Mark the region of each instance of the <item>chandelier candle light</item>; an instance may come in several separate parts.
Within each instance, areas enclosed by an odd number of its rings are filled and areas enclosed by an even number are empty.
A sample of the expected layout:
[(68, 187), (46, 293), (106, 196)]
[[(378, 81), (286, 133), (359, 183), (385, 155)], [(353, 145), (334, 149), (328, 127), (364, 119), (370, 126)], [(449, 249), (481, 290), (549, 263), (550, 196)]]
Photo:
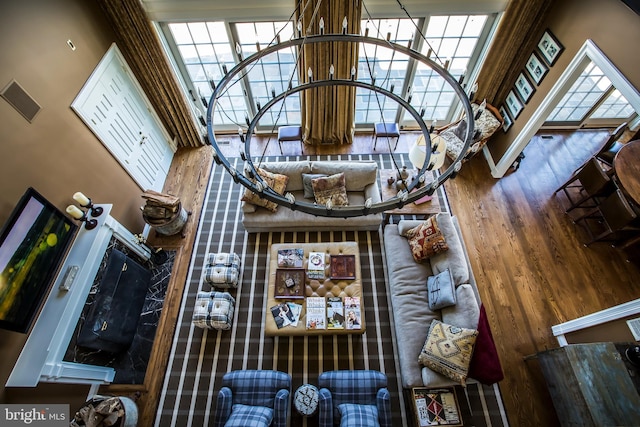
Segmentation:
[[(346, 16), (341, 25), (341, 33), (327, 33), (323, 17), (318, 34), (303, 34), (302, 27), (298, 20), (297, 35), (284, 42), (277, 37), (276, 42), (243, 59), (233, 68), (227, 71), (215, 88), (208, 103), (207, 120), (207, 133), (209, 141), (214, 149), (214, 160), (228, 171), (235, 181), (261, 197), (282, 206), (318, 216), (333, 217), (350, 217), (363, 216), (397, 208), (434, 193), (446, 180), (456, 176), (473, 141), (475, 115), (468, 97), (460, 82), (449, 71), (450, 62), (442, 65), (436, 55), (431, 59), (432, 51), (426, 56), (406, 45), (401, 45), (388, 40), (357, 34), (348, 34)], [(344, 86), (367, 90), (386, 97), (398, 103), (414, 118), (422, 133), (409, 155), (411, 162), (418, 170), (416, 178), (407, 184), (406, 189), (399, 191), (396, 197), (376, 203), (369, 200), (361, 205), (350, 204), (346, 206), (320, 205), (302, 200), (297, 200), (289, 194), (282, 195), (273, 190), (258, 174), (251, 155), (251, 140), (259, 120), (269, 109), (289, 96), (320, 87), (333, 87)], [(252, 119), (245, 115), (247, 130), (244, 136), (244, 166), (237, 169), (224, 155), (216, 140), (213, 122), (214, 114), (219, 114), (219, 99), (254, 67), (265, 56), (289, 49), (300, 51), (305, 44), (345, 43), (377, 46), (390, 49), (430, 68), (442, 77), (459, 99), (466, 118), (467, 126), (463, 147), (458, 156), (445, 171), (437, 175), (431, 185), (424, 185), (425, 175), (443, 166), (445, 155), (445, 142), (437, 136), (432, 142), (429, 128), (422, 117), (424, 112), (420, 113), (410, 104), (412, 95), (410, 89), (405, 97), (395, 94), (393, 83), (388, 90), (383, 84), (389, 84), (389, 78), (378, 78), (372, 69), (367, 79), (356, 79), (356, 64), (352, 65), (350, 78), (337, 78), (333, 64), (324, 72), (314, 71), (310, 68), (303, 71), (309, 79), (300, 78), (297, 86), (292, 86), (292, 78), (286, 90), (279, 94), (272, 92), (272, 99), (260, 107)], [(302, 71), (297, 66), (293, 73)]]

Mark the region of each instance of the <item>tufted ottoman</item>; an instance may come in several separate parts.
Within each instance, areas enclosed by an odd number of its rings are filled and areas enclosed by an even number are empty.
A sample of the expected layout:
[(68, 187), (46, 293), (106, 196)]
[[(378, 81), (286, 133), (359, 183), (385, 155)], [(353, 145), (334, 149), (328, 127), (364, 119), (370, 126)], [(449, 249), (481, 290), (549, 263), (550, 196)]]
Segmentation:
[(240, 259), (238, 255), (234, 253), (209, 253), (207, 256), (207, 265), (205, 268), (204, 280), (212, 286), (216, 288), (227, 289), (232, 287), (237, 288), (240, 271)]
[[(265, 335), (270, 336), (332, 335), (343, 334), (363, 334), (365, 330), (365, 322), (364, 315), (366, 303), (362, 297), (360, 261), (358, 244), (354, 242), (338, 242), (320, 243), (297, 243), (275, 244), (271, 246), (270, 254), (268, 296), (265, 311)], [(277, 262), (277, 254), (279, 249), (291, 249), (293, 248), (302, 248), (304, 253), (303, 266), (306, 270), (310, 252), (324, 252), (327, 267), (324, 280), (306, 279), (305, 297), (318, 296), (327, 298), (332, 296), (347, 297), (360, 297), (361, 311), (361, 329), (330, 329), (306, 330), (306, 300), (295, 299), (289, 300), (303, 305), (297, 327), (288, 326), (278, 329), (270, 309), (286, 300), (274, 298), (276, 269), (278, 269)], [(339, 280), (330, 278), (329, 265), (330, 255), (355, 255), (355, 268), (356, 278), (352, 280)]]

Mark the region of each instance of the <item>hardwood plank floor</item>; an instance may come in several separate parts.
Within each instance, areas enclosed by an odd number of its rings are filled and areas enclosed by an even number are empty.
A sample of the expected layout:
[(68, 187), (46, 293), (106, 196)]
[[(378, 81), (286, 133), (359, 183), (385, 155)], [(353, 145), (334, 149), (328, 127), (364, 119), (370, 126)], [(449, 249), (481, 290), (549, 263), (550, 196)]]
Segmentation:
[[(605, 244), (596, 244), (586, 249), (582, 244), (585, 234), (563, 213), (567, 202), (563, 195), (552, 194), (597, 148), (606, 138), (607, 132), (580, 132), (571, 134), (553, 133), (550, 138), (535, 137), (524, 152), (526, 156), (519, 170), (497, 180), (491, 177), (488, 167), (481, 154), (466, 163), (458, 177), (445, 183), (453, 213), (458, 217), (482, 300), (486, 308), (506, 378), (499, 384), (511, 426), (552, 426), (558, 423), (544, 380), (535, 361), (525, 362), (523, 357), (558, 345), (551, 332), (551, 326), (638, 298), (640, 294), (640, 269), (637, 264), (626, 262), (625, 255)], [(202, 152), (209, 154), (210, 146), (200, 149), (181, 152), (173, 166), (165, 188), (178, 189), (184, 200), (193, 200), (193, 223), (185, 240), (157, 239), (153, 244), (180, 247), (184, 266), (174, 273), (172, 281), (180, 290), (184, 284), (184, 274), (190, 255), (199, 212), (198, 204), (207, 181), (207, 161), (201, 161)], [(372, 153), (373, 141), (370, 134), (357, 135), (352, 145), (304, 147), (304, 155)], [(144, 385), (148, 396), (142, 402), (140, 425), (152, 425), (158, 380)], [(251, 157), (280, 154), (276, 138), (260, 137), (254, 139)], [(222, 147), (227, 156), (237, 156), (243, 145), (237, 136), (221, 136), (227, 143)], [(163, 350), (158, 350), (159, 355), (148, 373), (147, 378), (163, 378), (165, 362)], [(396, 151), (405, 153), (416, 134), (403, 132)], [(282, 147), (285, 155), (300, 155), (299, 143), (288, 143)], [(377, 153), (390, 152), (385, 141), (379, 140)], [(159, 346), (171, 346), (169, 335), (164, 334)], [(165, 315), (175, 320), (172, 307)]]

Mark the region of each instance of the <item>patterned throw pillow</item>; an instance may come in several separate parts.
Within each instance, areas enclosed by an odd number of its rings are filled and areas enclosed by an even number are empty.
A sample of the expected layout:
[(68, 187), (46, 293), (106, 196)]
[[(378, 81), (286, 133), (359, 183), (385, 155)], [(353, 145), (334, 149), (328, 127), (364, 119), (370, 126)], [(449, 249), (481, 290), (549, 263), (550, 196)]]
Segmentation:
[(344, 173), (339, 173), (334, 175), (312, 179), (312, 185), (316, 203), (323, 205), (326, 205), (328, 200), (330, 200), (334, 206), (348, 206), (348, 200), (345, 182), (345, 177)]
[(432, 216), (421, 224), (407, 231), (404, 236), (407, 237), (414, 259), (418, 262), (428, 259), (434, 255), (447, 251), (449, 248), (443, 235), (438, 226), (436, 217)]
[(317, 178), (329, 176), (325, 174), (307, 174), (303, 173), (302, 176), (303, 182), (304, 198), (314, 199), (314, 196), (312, 184), (312, 180)]
[(431, 324), (427, 339), (422, 349), (418, 359), (421, 364), (454, 380), (460, 382), (464, 387), (468, 374), (469, 366), (478, 332), (477, 330), (462, 328), (447, 324), (434, 319)]
[[(263, 179), (266, 184), (279, 194), (284, 194), (289, 177), (285, 175), (277, 174), (258, 168), (257, 172)], [(242, 197), (242, 201), (258, 206), (261, 206), (273, 212), (277, 210), (278, 206), (276, 203), (260, 197), (259, 195), (247, 189)]]

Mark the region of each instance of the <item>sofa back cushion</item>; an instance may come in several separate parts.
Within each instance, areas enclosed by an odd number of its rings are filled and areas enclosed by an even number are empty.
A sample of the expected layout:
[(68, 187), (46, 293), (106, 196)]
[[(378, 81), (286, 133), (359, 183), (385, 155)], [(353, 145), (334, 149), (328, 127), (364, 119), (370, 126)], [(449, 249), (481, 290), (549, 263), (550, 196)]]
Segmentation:
[(286, 190), (287, 192), (300, 191), (305, 187), (303, 185), (302, 174), (307, 174), (311, 172), (311, 163), (308, 161), (294, 161), (292, 162), (265, 162), (260, 165), (261, 168), (271, 172), (286, 175), (290, 178), (289, 179)]
[(345, 175), (346, 191), (363, 191), (365, 187), (373, 183), (377, 180), (377, 164), (372, 161), (358, 161), (354, 162), (346, 161), (317, 161), (311, 163), (312, 173), (319, 174), (334, 175), (343, 172)]

